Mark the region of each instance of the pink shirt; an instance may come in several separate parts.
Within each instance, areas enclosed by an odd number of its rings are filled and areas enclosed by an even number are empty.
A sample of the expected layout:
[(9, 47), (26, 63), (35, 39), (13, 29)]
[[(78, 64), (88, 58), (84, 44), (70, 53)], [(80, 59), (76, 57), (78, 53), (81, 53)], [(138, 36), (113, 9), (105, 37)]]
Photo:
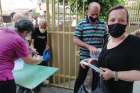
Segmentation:
[(1, 29), (0, 30), (0, 81), (10, 80), (13, 79), (12, 70), (14, 67), (14, 61), (18, 58), (24, 57), (29, 55), (29, 53), (27, 45), (24, 39), (18, 35), (15, 31), (9, 28), (3, 28)]

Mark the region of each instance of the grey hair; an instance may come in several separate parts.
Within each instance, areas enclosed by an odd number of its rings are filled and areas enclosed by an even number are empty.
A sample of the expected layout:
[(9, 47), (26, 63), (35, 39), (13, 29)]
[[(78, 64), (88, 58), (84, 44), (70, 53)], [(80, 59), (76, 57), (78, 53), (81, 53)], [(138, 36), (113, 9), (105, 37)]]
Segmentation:
[(91, 6), (92, 7), (97, 7), (100, 11), (101, 9), (101, 7), (99, 3), (95, 2), (91, 2), (88, 7), (89, 10)]

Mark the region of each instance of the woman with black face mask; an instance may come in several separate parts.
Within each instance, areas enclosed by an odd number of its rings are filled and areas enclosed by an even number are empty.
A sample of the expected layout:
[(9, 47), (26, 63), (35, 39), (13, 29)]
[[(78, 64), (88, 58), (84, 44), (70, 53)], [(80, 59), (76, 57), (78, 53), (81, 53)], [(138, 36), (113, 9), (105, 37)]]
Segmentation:
[[(106, 85), (107, 87), (110, 91), (110, 93), (132, 93), (133, 89), (133, 81), (135, 81), (140, 80), (140, 38), (130, 35), (129, 36), (127, 30), (126, 32), (126, 27), (128, 23), (128, 11), (122, 6), (117, 6), (115, 7), (114, 7), (109, 11), (107, 21), (108, 27), (108, 31), (110, 35), (109, 39), (108, 40), (104, 46), (102, 51), (96, 64), (100, 67), (102, 71), (101, 74), (102, 79), (106, 81)], [(89, 62), (88, 60), (87, 62)], [(91, 64), (91, 61), (90, 62)]]

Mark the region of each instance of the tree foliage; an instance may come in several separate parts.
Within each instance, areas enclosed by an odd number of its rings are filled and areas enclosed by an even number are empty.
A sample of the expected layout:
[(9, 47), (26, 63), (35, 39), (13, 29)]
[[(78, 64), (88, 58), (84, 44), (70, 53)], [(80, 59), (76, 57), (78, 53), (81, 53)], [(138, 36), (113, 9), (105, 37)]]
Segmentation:
[[(110, 8), (115, 5), (120, 4), (124, 2), (124, 0), (65, 0), (70, 6), (72, 13), (76, 14), (78, 11), (78, 14), (82, 15), (84, 10), (85, 12), (89, 3), (94, 1), (100, 3), (101, 7), (101, 16), (106, 16), (107, 12), (109, 9)], [(60, 2), (64, 0), (59, 0)]]

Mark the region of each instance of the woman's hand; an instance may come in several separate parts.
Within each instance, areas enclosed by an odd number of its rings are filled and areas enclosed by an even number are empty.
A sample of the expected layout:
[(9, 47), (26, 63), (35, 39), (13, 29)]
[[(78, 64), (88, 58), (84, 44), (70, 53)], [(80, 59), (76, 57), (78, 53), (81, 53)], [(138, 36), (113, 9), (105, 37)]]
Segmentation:
[(107, 68), (101, 68), (102, 72), (101, 71), (101, 76), (104, 80), (108, 80), (114, 78), (114, 74), (112, 73), (115, 73), (111, 70)]

